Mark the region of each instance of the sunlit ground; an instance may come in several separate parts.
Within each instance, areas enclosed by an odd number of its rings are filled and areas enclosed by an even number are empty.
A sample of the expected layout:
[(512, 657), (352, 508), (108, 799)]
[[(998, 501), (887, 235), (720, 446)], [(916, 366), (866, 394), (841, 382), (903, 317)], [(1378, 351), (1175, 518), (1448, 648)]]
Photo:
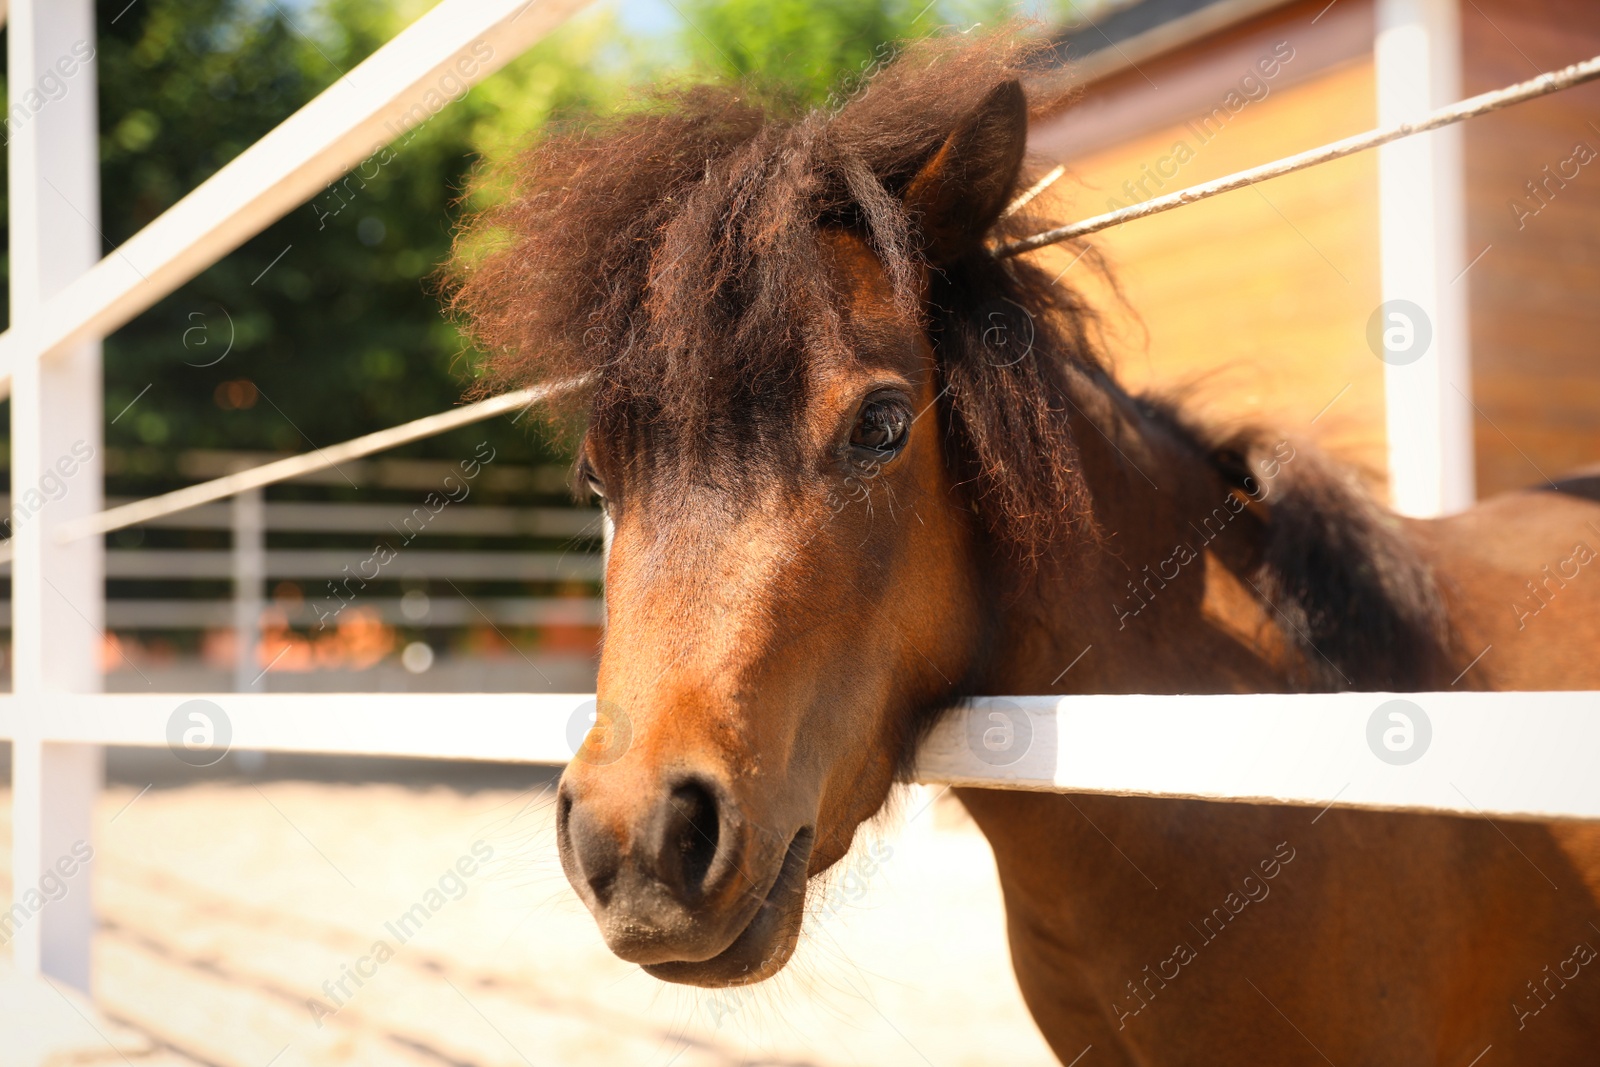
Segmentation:
[[(1025, 1065), (1054, 1063), (1019, 999), (1005, 947), (1002, 910), (990, 850), (950, 796), (924, 808), (929, 793), (912, 793), (903, 812), (923, 811), (902, 830), (864, 837), (844, 866), (851, 874), (814, 893), (810, 933), (793, 963), (775, 982), (747, 991), (709, 992), (662, 985), (608, 954), (555, 864), (551, 810), (539, 771), (456, 769), (445, 781), (355, 782), (269, 778), (110, 787), (99, 804), (92, 877), (100, 927), (94, 953), (97, 1015), (82, 1016), (52, 990), (0, 993), (0, 1032), (33, 1035), (32, 1044), (57, 1050), (39, 1064), (371, 1065), (735, 1065)], [(9, 899), (9, 840), (0, 851), (0, 899)], [(0, 792), (0, 835), (9, 829), (9, 793)]]

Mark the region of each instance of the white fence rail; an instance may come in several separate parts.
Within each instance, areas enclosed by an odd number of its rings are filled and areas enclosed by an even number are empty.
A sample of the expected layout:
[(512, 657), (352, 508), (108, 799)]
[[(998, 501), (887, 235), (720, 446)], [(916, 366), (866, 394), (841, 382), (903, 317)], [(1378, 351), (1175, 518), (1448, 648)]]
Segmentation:
[[(449, 579), (521, 581), (597, 580), (600, 576), (599, 556), (587, 553), (412, 549), (406, 553), (407, 563), (426, 575)], [(233, 575), (232, 549), (125, 549), (106, 552), (106, 577), (115, 578), (223, 579)], [(315, 548), (311, 549), (271, 549), (266, 552), (265, 578), (332, 579), (344, 575), (361, 556), (349, 548)]]
[[(425, 626), (432, 629), (469, 627), (487, 620), (501, 627), (598, 626), (603, 622), (603, 608), (598, 597), (474, 597), (470, 599), (429, 595), (423, 609), (404, 597), (365, 597), (362, 606), (387, 625)], [(235, 601), (207, 599), (122, 599), (107, 602), (106, 623), (108, 630), (199, 630), (233, 626), (236, 620)], [(315, 604), (301, 602), (291, 607), (275, 603), (273, 610), (291, 628), (312, 628), (320, 621)], [(10, 608), (9, 602), (0, 601), (0, 615)], [(260, 674), (260, 667), (253, 667), (250, 674)]]
[[(462, 535), (485, 537), (599, 538), (600, 511), (591, 508), (523, 507), (472, 505), (444, 509), (430, 516), (427, 529), (430, 535)], [(275, 532), (342, 533), (385, 533), (394, 530), (391, 524), (404, 517), (407, 508), (397, 503), (379, 504), (269, 501), (264, 504), (263, 528)], [(191, 529), (231, 530), (235, 522), (231, 507), (223, 503), (196, 507), (146, 521), (145, 526)], [(109, 508), (132, 502), (111, 497), (107, 502)], [(8, 501), (0, 497), (0, 511), (10, 506)]]
[[(1015, 697), (982, 698), (948, 713), (920, 751), (918, 781), (982, 787), (1394, 809), (1527, 818), (1600, 818), (1600, 774), (1595, 774), (1595, 753), (1600, 752), (1600, 693), (1587, 692)], [(212, 694), (58, 695), (36, 735), (45, 742), (167, 747), (174, 712), (198, 699), (221, 724), (217, 745), (247, 750), (565, 764), (592, 718), (592, 694)], [(1375, 713), (1384, 731), (1393, 728), (1386, 708), (1401, 701), (1411, 732), (1398, 764), (1376, 755), (1371, 738)], [(0, 737), (12, 736), (27, 713), (15, 699), (0, 697)], [(986, 744), (986, 735), (998, 728), (1006, 731), (1004, 744)]]

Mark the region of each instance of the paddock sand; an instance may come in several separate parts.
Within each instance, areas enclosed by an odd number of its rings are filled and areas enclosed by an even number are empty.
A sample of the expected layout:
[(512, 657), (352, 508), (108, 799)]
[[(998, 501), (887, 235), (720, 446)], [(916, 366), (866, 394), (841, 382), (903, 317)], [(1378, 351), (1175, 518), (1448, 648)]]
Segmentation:
[[(145, 1067), (209, 1064), (227, 1067), (610, 1065), (701, 1067), (720, 1065), (978, 1067), (1056, 1064), (1021, 1004), (1008, 961), (999, 891), (988, 846), (948, 795), (899, 828), (862, 836), (852, 863), (874, 842), (882, 865), (815, 893), (809, 933), (791, 965), (774, 982), (746, 991), (708, 992), (661, 984), (609, 955), (555, 864), (550, 803), (510, 788), (234, 779), (172, 786), (108, 788), (99, 803), (92, 875), (99, 926), (94, 948), (95, 1004), (5, 978), (8, 956), (0, 956), (0, 1067), (130, 1064)], [(439, 878), (475, 849), (491, 857), (459, 885)], [(0, 894), (10, 899), (9, 821), (0, 821)], [(389, 926), (420, 902), (427, 918), (402, 941)], [(904, 812), (923, 807), (929, 791), (908, 794)], [(380, 940), (394, 952), (381, 963), (370, 957)], [(357, 967), (372, 976), (356, 983), (344, 975)], [(0, 810), (9, 815), (10, 792), (0, 792)]]

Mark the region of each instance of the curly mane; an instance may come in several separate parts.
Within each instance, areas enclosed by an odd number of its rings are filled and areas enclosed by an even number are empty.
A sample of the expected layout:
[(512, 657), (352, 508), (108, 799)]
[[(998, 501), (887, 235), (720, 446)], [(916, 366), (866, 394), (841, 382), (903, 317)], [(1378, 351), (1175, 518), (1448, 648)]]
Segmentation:
[[(514, 165), (513, 194), (469, 223), (457, 241), (450, 306), (487, 356), (485, 388), (502, 388), (560, 379), (584, 381), (566, 412), (587, 416), (589, 434), (633, 443), (652, 465), (684, 464), (698, 476), (734, 483), (779, 448), (795, 402), (803, 395), (810, 354), (849, 345), (834, 302), (834, 281), (817, 253), (819, 229), (839, 226), (861, 235), (877, 253), (902, 309), (927, 330), (938, 356), (950, 462), (997, 544), (1024, 562), (1040, 562), (1065, 536), (1093, 529), (1078, 459), (1064, 416), (1064, 376), (1072, 365), (1099, 365), (1086, 333), (1091, 314), (1076, 295), (1027, 263), (994, 260), (981, 248), (927, 275), (924, 237), (901, 199), (907, 185), (958, 124), (996, 88), (1023, 77), (1041, 50), (1007, 29), (986, 38), (921, 41), (872, 76), (839, 108), (803, 111), (753, 99), (736, 88), (704, 86), (654, 95), (632, 112), (550, 133)], [(1023, 358), (997, 359), (984, 340), (999, 324), (1030, 341)], [(1035, 231), (1043, 220), (1021, 211), (994, 226), (995, 238)], [(1060, 91), (1031, 108), (1058, 106)]]

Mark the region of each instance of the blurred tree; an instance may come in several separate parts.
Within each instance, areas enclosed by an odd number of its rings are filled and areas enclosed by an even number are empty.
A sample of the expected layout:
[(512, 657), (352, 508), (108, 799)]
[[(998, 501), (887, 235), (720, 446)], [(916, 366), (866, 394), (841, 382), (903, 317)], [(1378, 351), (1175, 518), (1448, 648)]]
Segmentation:
[(766, 0), (690, 0), (682, 9), (687, 26), (683, 37), (699, 73), (741, 78), (768, 92), (813, 105), (826, 103), (831, 94), (846, 88), (892, 54), (893, 43), (952, 29), (958, 32), (970, 30), (976, 22), (991, 24), (1019, 10), (1017, 0)]
[[(594, 107), (596, 82), (583, 63), (584, 50), (550, 40), (521, 61), (496, 92), (482, 92), (449, 106), (175, 292), (108, 340), (106, 362), (107, 435), (122, 492), (172, 479), (171, 459), (181, 447), (301, 451), (448, 408), (463, 391), (462, 341), (441, 315), (428, 278), (448, 252), (454, 198), (466, 178), (483, 113), (512, 85), (543, 90), (523, 94), (519, 116), (536, 125), (555, 106)], [(330, 0), (311, 10), (230, 0), (147, 0), (116, 21), (102, 11), (100, 33), (103, 206), (108, 249), (131, 235), (368, 55), (416, 14), (373, 0)], [(454, 456), (489, 432), (509, 459), (535, 460), (540, 447), (519, 430), (495, 424), (413, 446), (413, 453)], [(594, 36), (597, 27), (586, 24), (567, 37)]]

